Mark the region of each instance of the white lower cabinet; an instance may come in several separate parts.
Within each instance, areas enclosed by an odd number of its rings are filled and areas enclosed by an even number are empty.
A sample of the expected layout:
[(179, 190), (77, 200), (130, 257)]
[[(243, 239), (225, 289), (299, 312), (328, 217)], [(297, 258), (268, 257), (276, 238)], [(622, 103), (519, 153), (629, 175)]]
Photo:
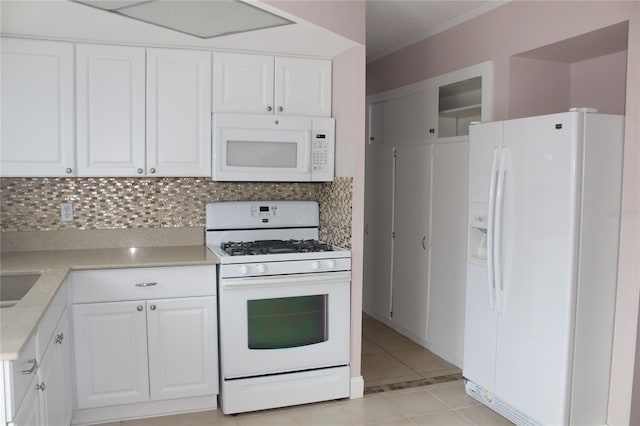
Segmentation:
[(163, 299), (147, 301), (147, 314), (150, 394), (151, 400), (161, 400), (203, 395), (217, 393), (217, 364), (210, 359), (217, 351), (216, 302), (215, 297), (200, 297), (194, 298)]
[(94, 271), (75, 271), (72, 277), (72, 314), (74, 341), (76, 410), (73, 421), (80, 424), (106, 422), (141, 417), (216, 408), (216, 397), (219, 387), (218, 380), (216, 276), (215, 265), (200, 266), (146, 268)]
[(146, 318), (144, 309), (145, 301), (128, 301), (124, 302), (80, 304), (72, 307), (75, 344), (74, 348), (76, 375), (76, 407), (79, 409), (144, 401), (149, 399), (146, 327)]
[(68, 316), (66, 309), (60, 318), (52, 336), (44, 348), (38, 348), (37, 352), (43, 354), (35, 358), (37, 363), (23, 399), (19, 405), (16, 414), (8, 424), (14, 426), (70, 425), (73, 406), (72, 401), (70, 347), (70, 340)]
[(186, 298), (82, 304), (73, 306), (75, 346), (77, 409), (213, 394), (217, 392), (217, 366), (213, 355), (216, 350), (216, 303), (214, 297)]

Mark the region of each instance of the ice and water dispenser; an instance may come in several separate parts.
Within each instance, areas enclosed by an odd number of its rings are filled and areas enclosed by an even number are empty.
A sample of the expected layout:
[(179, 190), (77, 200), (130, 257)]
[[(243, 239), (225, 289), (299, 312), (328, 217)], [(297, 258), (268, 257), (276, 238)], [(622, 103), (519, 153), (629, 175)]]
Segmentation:
[(487, 257), (487, 235), (488, 213), (488, 208), (486, 203), (471, 203), (469, 206), (469, 221), (468, 244), (468, 262), (475, 263), (481, 265), (486, 265)]

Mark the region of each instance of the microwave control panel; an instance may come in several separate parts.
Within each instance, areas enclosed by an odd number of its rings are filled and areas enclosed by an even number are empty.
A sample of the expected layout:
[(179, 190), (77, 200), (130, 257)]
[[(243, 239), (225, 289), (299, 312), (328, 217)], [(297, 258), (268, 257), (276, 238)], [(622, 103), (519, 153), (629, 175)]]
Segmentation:
[(334, 177), (334, 156), (335, 144), (334, 140), (335, 128), (335, 122), (333, 118), (314, 118), (312, 126), (311, 157), (311, 181), (332, 181)]

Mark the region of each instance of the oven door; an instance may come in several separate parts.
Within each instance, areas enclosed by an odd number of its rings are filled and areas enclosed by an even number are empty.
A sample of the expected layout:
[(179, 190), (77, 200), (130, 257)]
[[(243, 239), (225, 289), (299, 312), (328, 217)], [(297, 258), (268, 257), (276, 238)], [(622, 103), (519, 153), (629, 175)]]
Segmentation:
[(311, 119), (307, 117), (273, 117), (258, 115), (214, 114), (213, 151), (213, 160), (212, 177), (214, 181), (311, 181)]
[(222, 374), (224, 379), (259, 376), (268, 374), (328, 367), (348, 364), (350, 337), (350, 272), (333, 272), (262, 277), (220, 279), (220, 329)]

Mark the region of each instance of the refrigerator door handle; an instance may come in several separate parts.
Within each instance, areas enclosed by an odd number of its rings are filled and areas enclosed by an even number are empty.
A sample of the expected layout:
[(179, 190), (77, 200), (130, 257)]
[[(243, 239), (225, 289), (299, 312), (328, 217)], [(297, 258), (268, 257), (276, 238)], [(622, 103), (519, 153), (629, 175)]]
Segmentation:
[(495, 148), (493, 153), (490, 182), (489, 193), (488, 219), (487, 224), (487, 278), (488, 286), (489, 304), (490, 310), (494, 310), (495, 290), (494, 254), (493, 250), (494, 240), (494, 219), (495, 207), (496, 185), (498, 169), (498, 161), (500, 150), (500, 148)]
[(501, 150), (497, 184), (496, 187), (496, 194), (494, 218), (494, 234), (493, 249), (494, 273), (497, 310), (499, 312), (504, 312), (504, 299), (502, 265), (502, 220), (505, 181), (506, 177), (508, 147)]

